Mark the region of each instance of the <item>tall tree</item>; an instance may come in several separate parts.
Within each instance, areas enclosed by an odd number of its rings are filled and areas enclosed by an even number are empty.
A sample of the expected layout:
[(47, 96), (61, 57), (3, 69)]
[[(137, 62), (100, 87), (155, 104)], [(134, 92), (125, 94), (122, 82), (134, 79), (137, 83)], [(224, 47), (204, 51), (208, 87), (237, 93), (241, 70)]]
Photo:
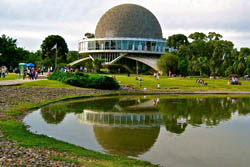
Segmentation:
[(58, 47), (57, 48), (57, 59), (58, 63), (66, 63), (67, 53), (68, 53), (68, 49), (67, 45), (65, 41), (61, 36), (57, 35), (51, 35), (47, 37), (43, 41), (41, 46), (42, 52), (42, 57), (46, 66), (54, 66), (55, 59), (56, 55), (56, 49), (53, 49), (54, 46)]
[(245, 57), (250, 56), (250, 49), (248, 48), (241, 48), (239, 54), (240, 57), (247, 58)]
[(209, 32), (208, 37), (209, 40), (220, 40), (223, 36), (222, 35), (215, 32)]
[(25, 61), (29, 53), (30, 52), (22, 48), (18, 48), (16, 44), (17, 40), (12, 38), (5, 35), (2, 35), (0, 38), (0, 66), (4, 65), (8, 67), (11, 66), (15, 67), (16, 65), (17, 67), (18, 63), (23, 62)]
[(178, 70), (181, 75), (186, 76), (188, 75), (188, 70), (189, 60), (184, 57), (179, 57), (178, 60)]
[(211, 57), (211, 54), (212, 48), (209, 42), (208, 44), (207, 42), (200, 39), (196, 39), (198, 40), (194, 40), (192, 43), (191, 42), (189, 46), (191, 51), (192, 56), (195, 56), (196, 58), (203, 57), (207, 57), (207, 58)]
[(207, 35), (201, 32), (196, 32), (189, 35), (190, 40), (191, 39), (196, 40), (202, 40), (206, 41), (207, 39)]
[(186, 36), (182, 34), (175, 34), (171, 36), (170, 35), (167, 41), (167, 47), (176, 49), (180, 49), (178, 48), (182, 45), (188, 45), (189, 43), (189, 42)]
[(213, 41), (212, 43), (214, 48), (213, 50), (212, 57), (211, 57), (209, 65), (212, 75), (223, 75), (223, 71), (222, 64), (226, 58), (231, 56), (233, 52), (233, 46), (234, 46), (232, 42), (228, 41), (220, 40), (216, 41)]

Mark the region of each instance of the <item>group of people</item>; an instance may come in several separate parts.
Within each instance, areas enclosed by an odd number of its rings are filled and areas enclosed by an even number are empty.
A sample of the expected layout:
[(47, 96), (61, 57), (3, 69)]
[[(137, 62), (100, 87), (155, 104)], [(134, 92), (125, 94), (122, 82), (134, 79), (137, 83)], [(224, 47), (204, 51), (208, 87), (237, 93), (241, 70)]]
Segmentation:
[(28, 75), (30, 80), (33, 80), (36, 79), (34, 80), (38, 79), (38, 75), (40, 72), (38, 68), (34, 69), (36, 68), (31, 68), (29, 69), (24, 69), (23, 72), (23, 79), (24, 81), (27, 75)]
[(236, 85), (241, 85), (241, 83), (239, 81), (237, 76), (232, 76), (231, 80), (229, 80), (228, 84), (231, 85), (229, 84)]
[(196, 83), (203, 85), (207, 85), (207, 83), (202, 79), (198, 79), (197, 78)]
[[(87, 73), (88, 71), (89, 70), (85, 67), (80, 66), (80, 68), (73, 69), (72, 67), (61, 67), (60, 70), (62, 72), (83, 72)], [(50, 71), (52, 71), (51, 69)]]

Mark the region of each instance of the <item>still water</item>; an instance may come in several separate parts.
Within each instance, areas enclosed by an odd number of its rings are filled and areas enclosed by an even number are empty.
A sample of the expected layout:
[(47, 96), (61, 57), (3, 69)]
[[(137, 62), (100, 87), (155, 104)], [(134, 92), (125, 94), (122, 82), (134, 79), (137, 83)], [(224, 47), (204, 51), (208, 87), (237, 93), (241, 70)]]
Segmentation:
[(218, 98), (199, 96), (195, 97), (185, 96), (180, 97), (176, 96), (124, 96), (116, 97), (85, 99), (68, 101), (54, 104), (44, 107), (27, 115), (23, 120), (24, 124), (30, 126), (29, 130), (34, 133), (39, 134), (44, 134), (51, 137), (93, 150), (106, 153), (130, 156), (164, 166), (175, 167), (221, 166), (244, 167), (249, 166), (250, 162), (250, 97), (236, 98), (223, 96)]

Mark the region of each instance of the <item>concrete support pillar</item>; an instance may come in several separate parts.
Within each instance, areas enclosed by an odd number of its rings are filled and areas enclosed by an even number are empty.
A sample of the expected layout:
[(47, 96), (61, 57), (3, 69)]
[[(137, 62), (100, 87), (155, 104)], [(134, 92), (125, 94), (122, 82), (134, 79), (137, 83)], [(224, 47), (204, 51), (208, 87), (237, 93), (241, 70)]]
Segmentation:
[(140, 73), (139, 72), (139, 68), (138, 61), (136, 61), (136, 74)]

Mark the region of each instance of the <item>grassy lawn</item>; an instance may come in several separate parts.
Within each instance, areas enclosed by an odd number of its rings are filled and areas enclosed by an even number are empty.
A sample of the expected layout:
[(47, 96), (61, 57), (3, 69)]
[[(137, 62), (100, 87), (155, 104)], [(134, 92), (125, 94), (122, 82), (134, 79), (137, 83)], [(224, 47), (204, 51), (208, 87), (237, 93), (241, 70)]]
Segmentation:
[[(155, 79), (152, 75), (141, 75), (142, 77), (142, 86), (143, 87), (139, 88), (139, 81), (134, 79), (139, 76), (134, 74), (129, 77), (126, 75), (118, 74), (120, 75), (115, 75), (116, 79), (121, 85), (125, 85), (134, 87), (134, 88), (142, 90), (147, 87), (147, 90), (157, 90), (157, 84), (160, 83), (161, 89), (159, 90), (169, 91), (173, 90), (174, 91), (250, 91), (250, 81), (242, 80), (239, 81), (243, 84), (241, 85), (227, 85), (228, 80), (227, 78), (213, 79), (205, 78), (201, 78), (209, 85), (204, 85), (198, 84), (196, 83), (197, 77), (188, 78), (184, 78), (172, 77), (161, 76), (159, 80)], [(64, 88), (78, 88), (75, 86), (73, 86), (62, 83), (58, 81), (50, 80), (43, 80), (39, 81), (36, 81), (32, 82), (22, 83), (21, 86), (26, 87), (34, 86), (35, 87), (41, 87)], [(111, 77), (114, 75), (107, 75)]]
[(0, 81), (9, 80), (13, 80), (18, 79), (18, 74), (14, 73), (8, 73), (5, 77), (5, 79), (3, 79), (2, 74), (0, 80)]
[(58, 81), (52, 80), (38, 80), (40, 81), (26, 82), (21, 84), (20, 86), (25, 87), (43, 87), (58, 88), (78, 88), (78, 87), (66, 84), (63, 83)]
[(165, 90), (184, 91), (200, 91), (198, 90), (205, 91), (209, 90), (212, 91), (250, 91), (250, 81), (241, 80), (239, 81), (243, 84), (241, 85), (227, 85), (228, 79), (225, 78), (217, 79), (202, 78), (208, 85), (204, 86), (206, 85), (197, 84), (196, 81), (198, 78), (194, 77), (190, 78), (184, 78), (172, 77), (160, 76), (159, 80), (155, 79), (152, 75), (142, 75), (142, 86), (143, 87), (139, 88), (139, 81), (134, 79), (139, 76), (137, 75), (130, 75), (130, 78), (126, 75), (115, 75), (117, 80), (118, 81), (119, 81), (121, 85), (127, 85), (135, 87), (133, 88), (144, 90), (142, 89), (147, 88), (147, 90), (155, 90), (157, 89), (157, 85), (159, 82), (161, 86), (161, 90)]

